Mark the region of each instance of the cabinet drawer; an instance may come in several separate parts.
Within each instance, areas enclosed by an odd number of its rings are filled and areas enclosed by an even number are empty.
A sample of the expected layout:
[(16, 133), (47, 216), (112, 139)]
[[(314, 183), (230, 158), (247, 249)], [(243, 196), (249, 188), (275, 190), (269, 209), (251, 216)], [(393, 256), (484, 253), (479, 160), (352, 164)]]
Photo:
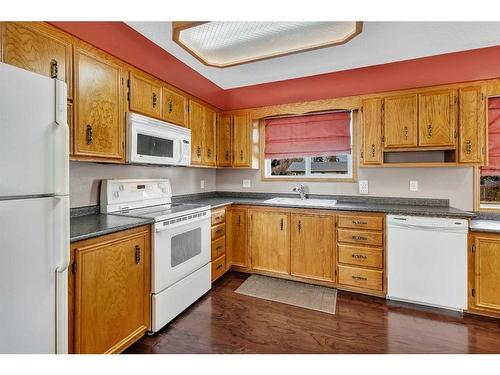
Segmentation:
[(363, 266), (379, 268), (383, 268), (383, 253), (382, 249), (372, 248), (359, 246), (349, 245), (338, 245), (338, 260), (340, 263)]
[(213, 241), (225, 235), (225, 223), (223, 223), (212, 227), (211, 230), (211, 240)]
[(221, 257), (213, 261), (211, 265), (212, 269), (212, 282), (219, 278), (225, 271), (226, 268), (225, 263), (225, 255), (222, 255)]
[(225, 236), (211, 242), (211, 259), (213, 260), (219, 257), (225, 253), (225, 240), (226, 240)]
[(211, 212), (211, 225), (213, 226), (221, 223), (225, 223), (225, 208), (217, 210)]
[(383, 272), (380, 270), (373, 270), (367, 269), (348, 266), (338, 265), (338, 280), (339, 284), (374, 290), (383, 290)]
[(338, 217), (338, 227), (343, 228), (352, 228), (357, 229), (355, 228), (374, 230), (383, 230), (383, 216), (357, 216), (353, 215), (345, 216), (343, 215)]
[(383, 232), (373, 232), (357, 230), (349, 229), (338, 229), (337, 233), (338, 235), (338, 241), (341, 242), (360, 244), (372, 245), (377, 246), (382, 246), (383, 242)]

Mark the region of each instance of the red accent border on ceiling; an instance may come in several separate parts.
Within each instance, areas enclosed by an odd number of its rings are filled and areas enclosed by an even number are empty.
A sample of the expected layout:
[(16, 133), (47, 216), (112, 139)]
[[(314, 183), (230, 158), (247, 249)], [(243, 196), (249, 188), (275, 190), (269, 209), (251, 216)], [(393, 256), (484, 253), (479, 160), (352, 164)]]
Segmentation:
[(218, 86), (163, 49), (123, 22), (48, 22), (51, 24), (103, 50), (120, 59), (201, 99), (223, 110), (224, 104), (223, 89)]

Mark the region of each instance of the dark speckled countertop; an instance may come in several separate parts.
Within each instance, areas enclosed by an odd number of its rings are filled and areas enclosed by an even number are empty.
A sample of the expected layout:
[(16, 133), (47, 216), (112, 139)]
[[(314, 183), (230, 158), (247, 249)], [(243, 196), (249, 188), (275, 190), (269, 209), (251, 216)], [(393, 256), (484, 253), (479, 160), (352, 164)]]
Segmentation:
[(151, 223), (154, 221), (153, 220), (113, 215), (99, 214), (91, 214), (82, 216), (72, 217), (70, 223), (70, 241), (74, 242), (91, 238), (97, 237), (115, 232), (132, 228)]
[[(173, 203), (190, 203), (208, 205), (214, 208), (232, 204), (297, 208), (317, 209), (343, 211), (353, 211), (376, 212), (391, 214), (404, 215), (464, 218), (471, 218), (475, 216), (474, 212), (469, 212), (450, 207), (447, 200), (437, 199), (403, 198), (391, 198), (364, 196), (327, 196), (311, 195), (310, 198), (337, 199), (338, 203), (333, 207), (318, 207), (290, 205), (279, 205), (265, 202), (265, 200), (275, 197), (296, 197), (296, 194), (239, 193), (227, 192), (213, 193), (193, 194), (173, 197)], [(113, 215), (99, 214), (99, 206), (92, 206), (72, 209), (70, 228), (71, 232), (71, 242), (92, 238), (119, 231), (143, 225), (153, 223), (153, 220)], [(482, 224), (481, 229), (475, 230), (490, 231), (500, 232), (500, 219), (495, 223), (491, 223), (487, 225), (479, 220), (473, 220), (473, 223)]]

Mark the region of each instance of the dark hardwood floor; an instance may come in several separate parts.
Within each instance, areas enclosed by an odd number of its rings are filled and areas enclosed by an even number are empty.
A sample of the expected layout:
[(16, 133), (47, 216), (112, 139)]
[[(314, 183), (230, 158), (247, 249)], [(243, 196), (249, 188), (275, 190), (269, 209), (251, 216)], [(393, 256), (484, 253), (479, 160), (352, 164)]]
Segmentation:
[(456, 313), (448, 313), (438, 310), (419, 308), (412, 305), (394, 304), (383, 299), (339, 291), (336, 315), (328, 314), (241, 295), (234, 292), (248, 276), (244, 274), (230, 272), (215, 283), (212, 290), (154, 336), (146, 336), (128, 349), (125, 353), (364, 353), (500, 353), (500, 320), (470, 315), (461, 316)]

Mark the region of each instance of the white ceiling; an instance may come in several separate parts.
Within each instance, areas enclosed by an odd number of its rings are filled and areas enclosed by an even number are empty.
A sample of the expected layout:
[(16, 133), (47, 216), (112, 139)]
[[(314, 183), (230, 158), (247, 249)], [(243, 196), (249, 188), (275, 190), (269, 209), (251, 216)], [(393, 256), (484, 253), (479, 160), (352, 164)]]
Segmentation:
[(231, 67), (219, 68), (206, 66), (172, 41), (171, 22), (127, 22), (127, 24), (152, 41), (222, 88), (225, 89), (307, 76), (404, 60), (496, 45), (500, 45), (500, 22), (364, 22), (362, 33), (346, 44)]

